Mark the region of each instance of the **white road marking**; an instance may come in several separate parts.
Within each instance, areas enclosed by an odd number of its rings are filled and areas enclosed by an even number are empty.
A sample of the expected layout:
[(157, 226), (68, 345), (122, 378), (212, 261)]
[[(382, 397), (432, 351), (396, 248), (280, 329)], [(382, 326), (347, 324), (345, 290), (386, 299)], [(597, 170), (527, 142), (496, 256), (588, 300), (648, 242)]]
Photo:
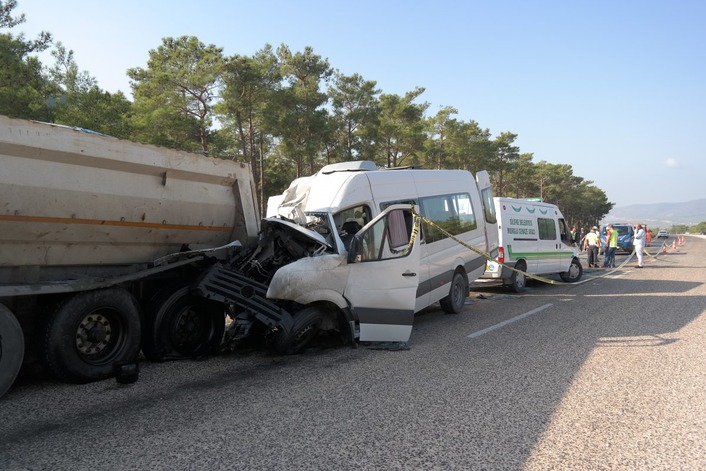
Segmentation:
[(486, 334), (509, 324), (527, 317), (539, 312), (554, 305), (549, 303), (532, 310), (487, 328), (473, 333), (467, 336), (470, 338), (476, 338)]

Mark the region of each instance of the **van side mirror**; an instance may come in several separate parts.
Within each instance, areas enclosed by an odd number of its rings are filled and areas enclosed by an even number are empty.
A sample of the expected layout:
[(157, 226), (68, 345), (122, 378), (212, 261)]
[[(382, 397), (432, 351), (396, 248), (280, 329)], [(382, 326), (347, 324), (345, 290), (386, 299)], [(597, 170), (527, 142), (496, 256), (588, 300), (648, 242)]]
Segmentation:
[(360, 237), (356, 235), (350, 240), (348, 248), (348, 255), (347, 259), (348, 263), (356, 263), (360, 261), (360, 253), (362, 245)]

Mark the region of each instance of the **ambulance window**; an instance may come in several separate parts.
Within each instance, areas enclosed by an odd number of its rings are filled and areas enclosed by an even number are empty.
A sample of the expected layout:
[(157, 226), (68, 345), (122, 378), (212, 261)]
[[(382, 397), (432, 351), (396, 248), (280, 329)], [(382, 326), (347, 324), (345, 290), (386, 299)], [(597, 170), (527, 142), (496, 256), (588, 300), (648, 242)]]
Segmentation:
[(557, 236), (557, 232), (555, 223), (553, 219), (543, 218), (537, 218), (539, 235), (540, 240), (556, 240)]
[(568, 241), (572, 240), (571, 239), (569, 234), (570, 234), (568, 227), (564, 219), (560, 218), (558, 221), (559, 225), (560, 236), (561, 240)]

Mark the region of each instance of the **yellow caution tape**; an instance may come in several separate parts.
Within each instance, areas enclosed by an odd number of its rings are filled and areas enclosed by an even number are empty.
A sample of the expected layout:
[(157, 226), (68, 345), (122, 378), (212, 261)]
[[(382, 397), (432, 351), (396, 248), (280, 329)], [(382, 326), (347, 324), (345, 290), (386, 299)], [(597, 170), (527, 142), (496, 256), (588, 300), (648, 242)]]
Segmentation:
[(635, 251), (619, 266), (598, 276), (593, 276), (589, 279), (573, 282), (566, 282), (554, 280), (522, 271), (503, 263), (497, 261), (487, 253), (472, 246), (459, 239), (432, 221), (417, 212), (412, 205), (412, 212), (415, 217), (415, 229), (417, 233), (413, 232), (412, 240), (410, 243), (410, 249), (417, 235), (418, 231), (417, 218), (432, 226), (451, 239), (470, 250), (482, 256), (487, 260), (492, 261), (510, 270), (524, 275), (525, 277), (537, 280), (548, 284), (559, 285), (575, 285), (585, 283), (591, 280), (607, 276), (622, 268), (633, 258)]

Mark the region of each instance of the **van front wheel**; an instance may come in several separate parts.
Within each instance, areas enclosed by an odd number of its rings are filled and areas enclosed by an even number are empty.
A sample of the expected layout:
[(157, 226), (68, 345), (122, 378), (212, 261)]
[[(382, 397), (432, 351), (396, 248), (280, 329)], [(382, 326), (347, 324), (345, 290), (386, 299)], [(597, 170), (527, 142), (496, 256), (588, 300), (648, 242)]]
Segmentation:
[(464, 306), (469, 290), (468, 282), (465, 274), (460, 271), (456, 271), (453, 276), (449, 294), (448, 296), (440, 300), (440, 306), (445, 313), (452, 314), (460, 313)]
[(571, 283), (579, 281), (582, 276), (583, 269), (579, 261), (575, 257), (572, 261), (568, 271), (560, 273), (560, 276), (563, 281)]
[(303, 352), (306, 348), (317, 336), (324, 319), (324, 315), (318, 307), (310, 306), (303, 309), (295, 314), (293, 326), (289, 333), (283, 330), (278, 331), (272, 342), (271, 346), (277, 354), (284, 355), (297, 354)]

